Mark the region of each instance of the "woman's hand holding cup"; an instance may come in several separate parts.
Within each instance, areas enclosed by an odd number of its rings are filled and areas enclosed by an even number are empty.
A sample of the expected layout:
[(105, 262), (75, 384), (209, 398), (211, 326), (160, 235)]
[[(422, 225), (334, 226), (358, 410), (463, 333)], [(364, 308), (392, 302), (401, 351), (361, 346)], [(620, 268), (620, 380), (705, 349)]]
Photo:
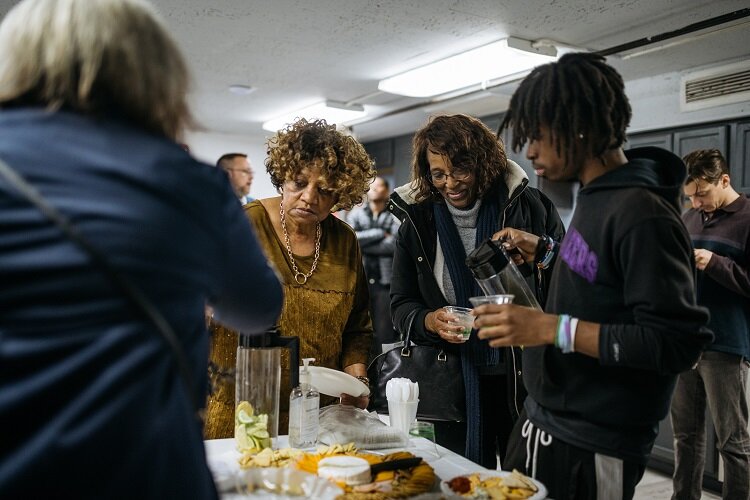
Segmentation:
[(444, 340), (450, 343), (460, 344), (465, 342), (469, 338), (466, 331), (468, 327), (470, 333), (473, 321), (473, 317), (469, 316), (469, 310), (463, 311), (457, 309), (453, 306), (447, 306), (429, 313), (425, 318), (425, 329), (438, 335)]

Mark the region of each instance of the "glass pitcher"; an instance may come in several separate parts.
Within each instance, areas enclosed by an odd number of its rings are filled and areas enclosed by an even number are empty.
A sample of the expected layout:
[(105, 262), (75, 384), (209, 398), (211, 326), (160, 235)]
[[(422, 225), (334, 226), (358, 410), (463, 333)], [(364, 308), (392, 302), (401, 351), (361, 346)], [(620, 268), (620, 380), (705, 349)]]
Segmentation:
[(542, 310), (533, 292), (517, 267), (499, 241), (486, 240), (467, 256), (466, 263), (480, 287), (486, 295), (511, 294), (515, 296), (514, 303)]
[(260, 335), (241, 335), (237, 353), (235, 397), (235, 409), (241, 400), (249, 402), (253, 407), (255, 414), (268, 414), (268, 421), (267, 430), (272, 440), (278, 436), (279, 409), (281, 376), (281, 348), (290, 348), (290, 365), (296, 369), (291, 369), (290, 380), (292, 388), (299, 385), (299, 341), (298, 337), (284, 337), (280, 336), (278, 329), (274, 328)]

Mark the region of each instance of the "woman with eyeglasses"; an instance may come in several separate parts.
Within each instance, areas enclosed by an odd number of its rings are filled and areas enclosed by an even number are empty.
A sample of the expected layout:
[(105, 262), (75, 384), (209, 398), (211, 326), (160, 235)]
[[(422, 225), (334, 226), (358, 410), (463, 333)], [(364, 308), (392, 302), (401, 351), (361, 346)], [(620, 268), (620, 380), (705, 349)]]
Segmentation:
[(518, 248), (526, 258), (513, 258), (526, 272), (532, 290), (543, 290), (547, 270), (530, 271), (538, 247), (543, 254), (545, 236), (559, 242), (564, 234), (564, 227), (551, 201), (537, 189), (528, 186), (528, 178), (522, 168), (507, 158), (503, 143), (480, 121), (465, 114), (433, 117), (414, 137), (411, 182), (396, 189), (391, 198), (390, 209), (402, 222), (396, 241), (391, 289), (391, 310), (395, 327), (404, 334), (413, 311), (418, 310), (411, 325), (413, 342), (423, 345), (432, 345), (461, 356), (462, 371), (455, 376), (463, 377), (466, 399), (466, 419), (462, 422), (436, 422), (436, 439), (443, 445), (490, 469), (497, 468), (497, 456), (504, 456), (509, 435), (526, 395), (522, 385), (520, 352), (512, 348), (493, 349), (473, 333), (465, 343), (459, 332), (463, 327), (450, 323), (453, 318), (443, 307), (450, 305), (471, 307), (467, 298), (482, 294), (465, 263), (466, 255), (488, 238), (503, 238), (508, 248)]

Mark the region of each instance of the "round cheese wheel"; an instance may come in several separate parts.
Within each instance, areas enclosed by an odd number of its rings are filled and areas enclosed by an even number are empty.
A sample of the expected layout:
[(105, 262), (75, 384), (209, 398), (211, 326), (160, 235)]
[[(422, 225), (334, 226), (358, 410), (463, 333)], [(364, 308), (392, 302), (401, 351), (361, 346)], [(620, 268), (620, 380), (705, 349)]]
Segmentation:
[(340, 482), (344, 482), (348, 485), (353, 486), (370, 483), (372, 481), (371, 474), (370, 465), (368, 461), (362, 458), (349, 456), (333, 456), (319, 460), (317, 474), (320, 476)]

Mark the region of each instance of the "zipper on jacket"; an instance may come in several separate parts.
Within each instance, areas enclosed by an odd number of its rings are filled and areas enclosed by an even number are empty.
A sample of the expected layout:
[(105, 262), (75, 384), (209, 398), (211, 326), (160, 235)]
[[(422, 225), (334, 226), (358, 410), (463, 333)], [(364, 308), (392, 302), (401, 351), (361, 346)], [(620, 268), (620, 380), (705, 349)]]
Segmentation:
[[(511, 346), (510, 349), (513, 367), (512, 366), (513, 384), (513, 394), (512, 396), (514, 408), (516, 412), (516, 418), (520, 417), (520, 411), (518, 405), (518, 381), (519, 377), (516, 360), (515, 348)], [(528, 179), (523, 179), (521, 190), (517, 189), (513, 196), (508, 201), (503, 209), (502, 223), (501, 228), (504, 229), (507, 216), (507, 211), (526, 189), (528, 185)]]
[(520, 411), (518, 407), (518, 379), (519, 377), (516, 362), (515, 349), (511, 346), (510, 348), (513, 365), (513, 400), (514, 408), (516, 412), (516, 418), (520, 417)]
[(514, 201), (519, 198), (522, 193), (524, 192), (528, 185), (528, 179), (523, 179), (521, 189), (517, 191), (508, 201), (503, 209), (503, 215), (502, 220), (501, 229), (505, 229), (505, 223), (507, 214), (507, 210), (511, 207)]
[(434, 272), (427, 256), (420, 234), (412, 220), (407, 210), (400, 206), (398, 203), (392, 200), (389, 202), (399, 208), (405, 215), (414, 229), (416, 235), (419, 242), (420, 247), (422, 255), (431, 273), (435, 273)]

